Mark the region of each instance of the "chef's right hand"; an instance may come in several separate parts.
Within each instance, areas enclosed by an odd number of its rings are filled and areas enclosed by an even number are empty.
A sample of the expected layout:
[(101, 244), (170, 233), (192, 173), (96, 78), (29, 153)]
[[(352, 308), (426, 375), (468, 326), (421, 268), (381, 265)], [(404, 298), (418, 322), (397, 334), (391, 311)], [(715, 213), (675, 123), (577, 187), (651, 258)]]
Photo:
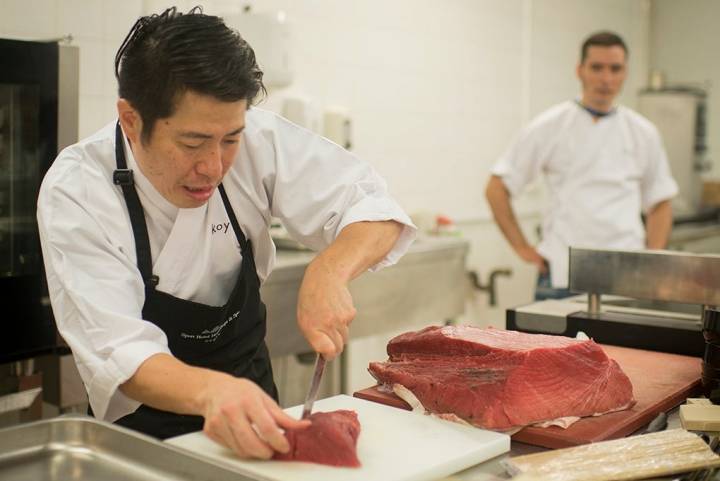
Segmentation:
[(284, 412), (271, 397), (264, 392), (258, 385), (247, 379), (239, 378), (220, 372), (213, 372), (208, 375), (208, 382), (204, 394), (204, 433), (214, 441), (234, 451), (237, 456), (244, 459), (249, 458), (270, 459), (276, 450), (285, 454), (290, 447), (281, 429), (295, 429), (308, 426), (311, 422), (296, 420)]
[(516, 249), (518, 254), (523, 260), (536, 266), (541, 274), (547, 273), (547, 267), (545, 259), (541, 256), (533, 246), (527, 245)]

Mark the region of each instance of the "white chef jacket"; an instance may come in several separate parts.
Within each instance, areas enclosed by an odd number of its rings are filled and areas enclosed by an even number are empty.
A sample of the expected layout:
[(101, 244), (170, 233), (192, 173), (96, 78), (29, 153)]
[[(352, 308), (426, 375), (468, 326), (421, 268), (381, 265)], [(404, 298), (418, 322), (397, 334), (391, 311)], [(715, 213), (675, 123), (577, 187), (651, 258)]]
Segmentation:
[(620, 106), (612, 113), (593, 121), (593, 116), (575, 101), (566, 101), (540, 114), (523, 130), (493, 168), (492, 173), (500, 177), (512, 196), (518, 196), (525, 187), (540, 175), (544, 177), (549, 197), (542, 223), (543, 235), (537, 251), (549, 261), (553, 288), (568, 287), (569, 247), (621, 249), (641, 249), (645, 247), (645, 233), (640, 212), (647, 212), (657, 203), (675, 196), (679, 188), (672, 176), (659, 133), (651, 122), (631, 109)]
[[(91, 407), (98, 418), (113, 421), (136, 410), (139, 403), (125, 396), (117, 387), (130, 378), (145, 359), (157, 353), (169, 353), (166, 336), (159, 327), (140, 318), (144, 300), (144, 285), (138, 268), (133, 234), (122, 190), (112, 182), (115, 160), (115, 120), (94, 135), (62, 151), (45, 176), (40, 191), (37, 214), (50, 297), (58, 329), (70, 347), (87, 390)], [(353, 222), (395, 220), (406, 226), (391, 252), (374, 269), (393, 264), (405, 253), (415, 236), (415, 228), (406, 214), (389, 195), (384, 181), (371, 166), (333, 143), (267, 111), (252, 107), (247, 113), (243, 139), (235, 161), (223, 181), (231, 205), (246, 237), (252, 241), (258, 275), (262, 282), (270, 274), (275, 260), (275, 247), (268, 232), (271, 216), (279, 218), (292, 236), (314, 250), (326, 248), (345, 226)], [(211, 305), (224, 305), (232, 290), (242, 259), (238, 244), (218, 190), (204, 206), (181, 210), (165, 200), (142, 174), (125, 139), (128, 168), (133, 169), (137, 192), (144, 209), (151, 247), (154, 274), (160, 277), (157, 289), (180, 298)]]

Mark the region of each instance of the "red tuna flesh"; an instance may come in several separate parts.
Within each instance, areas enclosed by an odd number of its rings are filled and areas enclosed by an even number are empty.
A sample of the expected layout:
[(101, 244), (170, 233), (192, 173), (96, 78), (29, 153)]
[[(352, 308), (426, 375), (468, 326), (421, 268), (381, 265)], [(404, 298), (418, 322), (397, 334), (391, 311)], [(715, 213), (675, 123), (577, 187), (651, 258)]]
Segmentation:
[(357, 467), (361, 465), (356, 454), (356, 447), (357, 439), (360, 433), (360, 424), (355, 411), (347, 410), (338, 410), (330, 412), (319, 412), (312, 414), (309, 418), (311, 425), (305, 428), (285, 431), (285, 435), (290, 445), (290, 451), (284, 454), (276, 452), (272, 459), (292, 461), (302, 461), (340, 467)]
[(393, 338), (388, 345), (389, 362), (372, 362), (368, 370), (379, 382), (387, 385), (400, 384), (410, 390), (428, 411), (438, 414), (451, 413), (472, 424), (483, 428), (503, 430), (569, 416), (583, 417), (628, 408), (634, 404), (631, 382), (615, 361), (608, 358), (602, 348), (593, 341), (493, 329), (484, 329), (468, 326), (432, 327)]

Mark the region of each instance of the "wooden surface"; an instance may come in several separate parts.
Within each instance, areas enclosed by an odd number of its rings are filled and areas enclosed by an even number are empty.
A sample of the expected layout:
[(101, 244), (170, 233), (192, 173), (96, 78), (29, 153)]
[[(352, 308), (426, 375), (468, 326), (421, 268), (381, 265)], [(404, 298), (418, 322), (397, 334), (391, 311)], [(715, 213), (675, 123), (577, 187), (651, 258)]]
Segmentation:
[(511, 473), (532, 473), (531, 479), (541, 479), (545, 481), (607, 481), (620, 480), (627, 481), (663, 477), (711, 467), (720, 466), (720, 459), (700, 437), (695, 434), (682, 429), (672, 429), (659, 432), (562, 449), (553, 450), (509, 458), (503, 462)]
[[(636, 404), (632, 409), (595, 417), (583, 418), (566, 429), (553, 426), (546, 428), (526, 427), (511, 437), (515, 441), (550, 448), (560, 448), (574, 446), (627, 436), (648, 424), (660, 412), (669, 410), (680, 404), (688, 397), (698, 394), (701, 388), (701, 359), (692, 357), (613, 346), (602, 346), (609, 357), (616, 360), (632, 382)], [(409, 409), (408, 404), (393, 394), (380, 392), (375, 386), (353, 393), (357, 397), (404, 409)]]
[[(359, 468), (340, 468), (301, 462), (276, 461), (244, 461), (237, 458), (229, 451), (208, 439), (201, 431), (169, 439), (169, 443), (189, 450), (255, 479), (266, 481), (314, 481), (321, 480), (344, 481), (433, 481), (472, 466), (509, 451), (511, 439), (507, 435), (474, 428), (430, 417), (343, 395), (339, 395), (316, 401), (313, 412), (349, 409), (357, 412), (361, 427), (357, 448), (358, 457), (363, 466)], [(296, 406), (285, 410), (292, 416), (299, 417), (303, 406)]]

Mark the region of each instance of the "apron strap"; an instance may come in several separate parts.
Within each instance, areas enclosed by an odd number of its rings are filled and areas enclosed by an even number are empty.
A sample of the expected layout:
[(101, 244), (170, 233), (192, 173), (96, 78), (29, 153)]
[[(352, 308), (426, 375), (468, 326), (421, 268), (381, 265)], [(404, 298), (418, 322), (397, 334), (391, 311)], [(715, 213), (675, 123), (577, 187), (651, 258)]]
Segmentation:
[(222, 182), (219, 186), (219, 190), (222, 198), (225, 209), (237, 238), (240, 244), (243, 256), (248, 255), (249, 251), (248, 246), (248, 242), (238, 222), (230, 203)]
[(122, 132), (119, 122), (116, 125), (115, 152), (117, 168), (113, 173), (113, 183), (121, 187), (128, 209), (134, 237), (138, 264), (146, 289), (154, 290), (160, 278), (152, 273), (152, 264), (151, 251), (148, 232), (144, 217), (144, 213), (138, 196), (134, 186), (133, 171), (127, 168)]

